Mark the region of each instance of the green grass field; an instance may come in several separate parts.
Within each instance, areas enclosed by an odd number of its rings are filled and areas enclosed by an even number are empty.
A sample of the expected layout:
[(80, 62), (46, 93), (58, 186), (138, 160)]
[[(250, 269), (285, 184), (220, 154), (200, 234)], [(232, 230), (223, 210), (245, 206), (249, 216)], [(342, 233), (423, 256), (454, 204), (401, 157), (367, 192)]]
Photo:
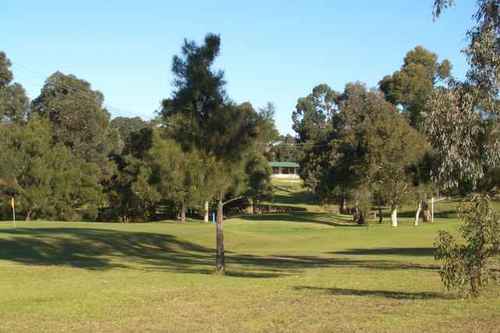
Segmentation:
[(394, 229), (387, 224), (362, 227), (348, 225), (348, 217), (326, 213), (297, 185), (279, 184), (274, 203), (301, 206), (305, 212), (234, 218), (226, 221), (224, 225), (227, 256), (227, 276), (213, 275), (215, 236), (215, 226), (192, 221), (184, 226), (173, 222), (138, 224), (36, 222), (19, 222), (16, 231), (9, 222), (0, 222), (0, 332), (7, 332), (156, 332), (366, 332), (500, 332), (500, 287), (493, 286), (477, 300), (461, 300), (443, 290), (433, 258), (432, 245), (438, 229), (455, 230), (458, 220), (446, 217), (455, 204), (451, 203), (441, 205), (441, 217), (434, 223), (413, 227), (411, 217), (403, 218), (400, 228)]

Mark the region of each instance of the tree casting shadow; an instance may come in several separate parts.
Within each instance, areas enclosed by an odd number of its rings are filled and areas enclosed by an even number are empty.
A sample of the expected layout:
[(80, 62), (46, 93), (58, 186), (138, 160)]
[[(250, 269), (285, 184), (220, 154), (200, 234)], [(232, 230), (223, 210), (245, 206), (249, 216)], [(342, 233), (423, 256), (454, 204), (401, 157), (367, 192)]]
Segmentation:
[(240, 217), (241, 219), (249, 221), (280, 221), (291, 222), (306, 223), (317, 224), (340, 227), (367, 227), (365, 226), (361, 226), (352, 222), (352, 217), (341, 217), (331, 214), (324, 213), (306, 212), (293, 212), (285, 214), (279, 213), (269, 214), (255, 215), (245, 215)]

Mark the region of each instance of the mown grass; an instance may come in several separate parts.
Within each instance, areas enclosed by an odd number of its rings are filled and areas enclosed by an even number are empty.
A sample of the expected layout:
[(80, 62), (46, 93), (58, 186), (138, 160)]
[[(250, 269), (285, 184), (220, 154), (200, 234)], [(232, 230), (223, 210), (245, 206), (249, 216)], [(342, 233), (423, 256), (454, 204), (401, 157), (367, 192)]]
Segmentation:
[(445, 332), (495, 332), (500, 326), (500, 287), (493, 286), (477, 300), (463, 300), (443, 290), (433, 258), (432, 244), (439, 229), (456, 230), (457, 222), (454, 218), (438, 218), (435, 223), (413, 227), (411, 217), (402, 219), (401, 227), (395, 229), (386, 224), (361, 227), (348, 225), (348, 217), (323, 212), (310, 201), (304, 202), (296, 199), (289, 202), (313, 209), (300, 213), (234, 218), (225, 223), (227, 260), (227, 276), (213, 275), (215, 235), (214, 226), (192, 221), (184, 226), (173, 222), (138, 224), (73, 223), (51, 222), (20, 222), (16, 230), (7, 222), (0, 223), (0, 332), (53, 332), (72, 331), (135, 332), (139, 331), (178, 332), (206, 331), (211, 332)]

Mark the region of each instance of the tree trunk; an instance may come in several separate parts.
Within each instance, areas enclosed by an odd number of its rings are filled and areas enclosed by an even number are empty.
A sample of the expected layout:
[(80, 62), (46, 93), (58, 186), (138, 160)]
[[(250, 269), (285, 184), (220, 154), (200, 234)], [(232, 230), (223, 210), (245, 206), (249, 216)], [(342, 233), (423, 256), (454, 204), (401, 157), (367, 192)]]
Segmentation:
[(424, 222), (430, 222), (432, 218), (431, 217), (431, 213), (429, 208), (428, 205), (426, 209), (425, 207), (422, 212), (423, 223)]
[(209, 203), (210, 202), (206, 201), (204, 203), (204, 222), (207, 223), (209, 222)]
[(186, 204), (183, 202), (182, 201), (181, 207), (181, 211), (180, 215), (181, 223), (185, 223), (186, 221)]
[(356, 223), (359, 225), (363, 225), (366, 224), (366, 220), (363, 212), (359, 209), (357, 209), (356, 219)]
[(345, 197), (346, 196), (342, 196), (341, 198), (339, 212), (341, 214), (346, 214), (347, 208), (347, 201)]
[(218, 201), (217, 210), (216, 233), (216, 272), (220, 274), (224, 274), (225, 270), (224, 249), (223, 226), (223, 199), (222, 194)]
[(359, 225), (364, 225), (366, 222), (365, 215), (363, 211), (359, 208), (359, 203), (360, 202), (356, 201), (353, 215), (353, 221), (357, 223)]
[(393, 227), (397, 227), (398, 225), (397, 210), (397, 206), (393, 206), (395, 207), (391, 207), (391, 222)]
[(420, 200), (418, 204), (418, 205), (415, 218), (415, 226), (418, 226), (419, 225), (420, 215), (422, 208), (422, 200)]
[(254, 200), (251, 198), (247, 199), (249, 200), (249, 204), (250, 214), (253, 215), (255, 214)]
[(431, 223), (434, 223), (434, 197), (431, 197)]
[(25, 221), (30, 221), (31, 219), (32, 211), (30, 210), (28, 210), (25, 217)]
[(378, 208), (378, 212), (379, 224), (382, 224), (383, 222), (383, 215), (382, 206), (379, 206)]
[(355, 202), (352, 214), (353, 218), (353, 222), (357, 222), (359, 217), (358, 216), (359, 214), (358, 201), (355, 201)]

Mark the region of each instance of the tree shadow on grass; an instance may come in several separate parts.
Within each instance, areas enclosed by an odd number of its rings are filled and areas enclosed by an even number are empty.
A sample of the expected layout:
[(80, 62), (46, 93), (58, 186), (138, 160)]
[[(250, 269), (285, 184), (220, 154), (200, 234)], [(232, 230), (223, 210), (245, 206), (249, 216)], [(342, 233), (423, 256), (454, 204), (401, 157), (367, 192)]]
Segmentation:
[[(310, 191), (295, 187), (282, 186), (278, 185), (273, 185), (274, 192), (273, 190), (272, 202), (276, 204), (318, 204), (319, 198), (315, 194)], [(279, 193), (283, 191), (285, 193)]]
[[(458, 215), (456, 210), (443, 210), (441, 211), (435, 211), (434, 216), (436, 218), (456, 218)], [(410, 218), (415, 219), (416, 211), (410, 210), (406, 210), (398, 213), (398, 217), (403, 218)], [(385, 218), (390, 218), (391, 214), (389, 211), (386, 211), (381, 215)], [(430, 222), (425, 222), (428, 223)]]
[(251, 221), (270, 221), (274, 222), (279, 221), (291, 222), (308, 223), (317, 224), (340, 227), (367, 227), (365, 226), (361, 226), (352, 222), (352, 218), (349, 216), (342, 216), (325, 213), (303, 212), (294, 212), (285, 214), (277, 213), (273, 214), (251, 215), (247, 215), (239, 217), (244, 220)]
[[(0, 259), (24, 264), (65, 266), (93, 270), (104, 270), (116, 268), (198, 274), (212, 274), (215, 261), (214, 249), (179, 239), (172, 235), (141, 232), (131, 232), (103, 229), (81, 228), (28, 228), (30, 229), (0, 230)], [(434, 269), (425, 266), (386, 260), (359, 260), (348, 258), (336, 258), (329, 256), (262, 256), (236, 253), (227, 251), (226, 254), (227, 276), (250, 278), (271, 278), (301, 273), (306, 269), (310, 269), (327, 267), (377, 269), (382, 270), (420, 269)]]
[(106, 269), (120, 267), (127, 267), (129, 263), (148, 263), (162, 262), (174, 265), (195, 265), (205, 260), (205, 256), (211, 254), (212, 250), (190, 242), (182, 241), (171, 235), (136, 232), (125, 232), (105, 229), (77, 228), (38, 228), (31, 229), (1, 230), (0, 235), (9, 234), (10, 238), (0, 238), (0, 259), (13, 261), (27, 264), (48, 265), (60, 265), (90, 269)]
[(332, 252), (332, 254), (355, 255), (388, 255), (419, 256), (424, 256), (433, 257), (435, 249), (431, 247), (414, 247), (412, 248), (374, 248), (366, 249), (358, 248), (341, 251)]
[(329, 294), (343, 296), (367, 296), (382, 297), (391, 299), (402, 300), (415, 300), (438, 299), (451, 299), (452, 297), (448, 295), (442, 293), (434, 292), (404, 292), (400, 291), (378, 290), (362, 290), (356, 289), (334, 288), (326, 288), (303, 286), (299, 286), (294, 288), (294, 289), (302, 291), (303, 290), (324, 292)]

